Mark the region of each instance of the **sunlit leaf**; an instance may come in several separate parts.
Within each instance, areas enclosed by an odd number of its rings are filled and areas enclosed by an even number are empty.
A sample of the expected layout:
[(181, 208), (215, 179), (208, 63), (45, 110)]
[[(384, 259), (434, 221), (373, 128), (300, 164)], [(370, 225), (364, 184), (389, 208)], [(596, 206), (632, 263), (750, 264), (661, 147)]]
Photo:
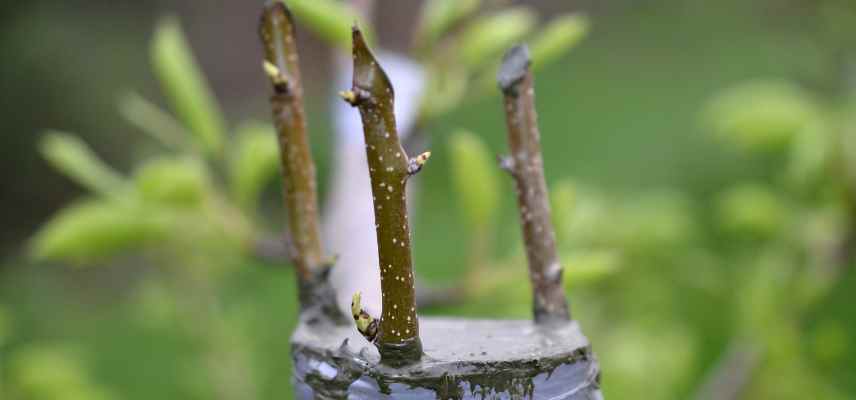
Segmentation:
[(155, 104), (136, 93), (128, 93), (120, 99), (118, 108), (120, 115), (137, 128), (171, 149), (178, 150), (187, 148), (188, 139), (186, 135), (187, 130), (174, 118)]
[(123, 178), (114, 170), (97, 157), (87, 144), (76, 136), (59, 132), (47, 132), (40, 141), (40, 150), (44, 158), (55, 168), (66, 175), (79, 184), (94, 192), (105, 194), (113, 193), (123, 186)]
[(168, 234), (168, 221), (154, 210), (150, 210), (132, 202), (104, 201), (86, 201), (63, 209), (42, 227), (30, 243), (32, 255), (39, 260), (61, 260), (82, 263), (99, 260), (119, 253), (163, 240)]
[(87, 367), (82, 361), (82, 356), (75, 348), (47, 343), (40, 343), (22, 347), (13, 353), (5, 366), (6, 378), (3, 382), (9, 382), (8, 386), (4, 384), (4, 393), (10, 393), (15, 398), (39, 400), (43, 399), (70, 400), (105, 400), (116, 398), (104, 388), (95, 383), (87, 373)]
[(718, 205), (718, 213), (719, 223), (727, 232), (761, 238), (765, 238), (775, 235), (784, 228), (789, 216), (789, 210), (782, 200), (768, 188), (760, 185), (745, 184), (730, 189), (719, 198)]
[(470, 225), (479, 228), (489, 227), (495, 217), (498, 204), (498, 180), (496, 163), (485, 145), (474, 135), (465, 131), (458, 131), (450, 138), (449, 147), (452, 176), (456, 191), (460, 197), (463, 210)]
[(276, 177), (279, 170), (279, 149), (276, 140), (276, 134), (270, 124), (248, 123), (239, 127), (235, 148), (235, 152), (231, 155), (229, 167), (230, 181), (232, 195), (243, 208), (249, 210), (254, 209), (266, 184)]
[(499, 62), (499, 55), (529, 33), (535, 25), (537, 19), (535, 14), (531, 9), (524, 7), (516, 7), (492, 14), (480, 17), (473, 21), (461, 35), (460, 40), (460, 57), (463, 64), (472, 68), (487, 64), (495, 64)]
[(186, 207), (192, 207), (201, 204), (210, 186), (209, 177), (204, 164), (194, 159), (184, 158), (159, 158), (145, 163), (135, 172), (134, 181), (142, 199), (156, 203), (173, 206)]
[(422, 112), (426, 118), (433, 118), (455, 109), (462, 101), (466, 95), (469, 83), (465, 72), (457, 69), (448, 69), (443, 71), (437, 71), (430, 75), (429, 86), (427, 92), (432, 94), (429, 96), (424, 96)]
[[(599, 353), (602, 365), (609, 366), (614, 378), (612, 389), (615, 393), (643, 393), (645, 399), (663, 399), (682, 398), (675, 392), (693, 373), (693, 368), (697, 365), (700, 345), (696, 336), (686, 327), (658, 319), (654, 329), (642, 321), (622, 322), (614, 320), (609, 329), (598, 337), (603, 347), (610, 350)], [(651, 370), (661, 371), (663, 375), (657, 381), (656, 385), (651, 384)]]
[(589, 29), (589, 20), (586, 16), (578, 14), (562, 15), (555, 18), (543, 29), (539, 32), (531, 42), (530, 46), (533, 68), (540, 68), (548, 65), (560, 58), (578, 44), (586, 35)]
[(771, 81), (763, 80), (748, 82), (728, 89), (717, 95), (707, 106), (704, 113), (704, 122), (716, 135), (740, 148), (747, 150), (779, 150), (788, 144), (795, 134), (809, 125), (816, 116), (816, 109), (810, 97), (796, 85), (785, 81)]
[(181, 121), (195, 137), (208, 154), (221, 154), (225, 135), (225, 122), (219, 106), (206, 80), (195, 59), (177, 19), (173, 17), (167, 17), (159, 21), (152, 41), (151, 54), (154, 71), (171, 106)]
[(421, 14), (421, 18), (418, 31), (416, 35), (419, 41), (421, 46), (426, 46), (435, 42), (447, 31), (459, 21), (475, 12), (480, 6), (481, 0), (430, 0), (425, 2)]
[(794, 186), (801, 188), (810, 189), (813, 184), (829, 176), (828, 172), (834, 153), (834, 137), (828, 126), (818, 121), (796, 133), (791, 143), (787, 169), (787, 177)]
[[(345, 48), (350, 48), (351, 42), (351, 27), (359, 20), (359, 16), (345, 3), (331, 0), (290, 0), (284, 1), (295, 15), (299, 23), (309, 28), (316, 34), (331, 44)], [(371, 37), (371, 27), (363, 23), (359, 23), (360, 28), (366, 36)]]

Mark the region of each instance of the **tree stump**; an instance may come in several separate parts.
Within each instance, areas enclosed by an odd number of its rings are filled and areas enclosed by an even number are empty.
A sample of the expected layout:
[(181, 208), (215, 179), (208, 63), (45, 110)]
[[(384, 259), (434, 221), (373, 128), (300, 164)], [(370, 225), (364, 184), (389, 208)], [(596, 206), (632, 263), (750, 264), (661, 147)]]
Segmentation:
[(401, 368), (394, 368), (381, 364), (378, 350), (361, 336), (353, 327), (301, 323), (292, 338), (296, 399), (543, 399), (568, 400), (601, 399), (599, 366), (588, 341), (575, 321), (545, 326), (522, 320), (477, 320), (446, 318), (420, 318), (424, 355), (420, 362)]

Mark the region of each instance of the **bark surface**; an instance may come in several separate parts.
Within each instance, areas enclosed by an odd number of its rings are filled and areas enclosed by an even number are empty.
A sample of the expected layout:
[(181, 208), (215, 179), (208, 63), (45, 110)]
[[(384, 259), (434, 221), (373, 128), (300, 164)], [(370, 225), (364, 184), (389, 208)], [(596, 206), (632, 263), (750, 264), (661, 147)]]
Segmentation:
[(533, 293), (533, 312), (536, 323), (564, 322), (571, 319), (562, 281), (563, 270), (557, 255), (555, 233), (551, 220), (547, 188), (543, 170), (543, 163), (535, 104), (533, 76), (530, 70), (530, 58), (526, 46), (517, 46), (506, 53), (498, 77), (499, 84), (503, 93), (509, 144), (511, 155), (501, 160), (501, 166), (511, 174), (515, 182), (521, 224)]
[(321, 245), (315, 164), (310, 151), (303, 100), (303, 94), (293, 18), (285, 4), (279, 1), (269, 1), (264, 6), (258, 31), (264, 48), (264, 69), (271, 83), (274, 92), (270, 99), (280, 150), (284, 200), (288, 215), (288, 253), (299, 278), (299, 294), (302, 316), (314, 320), (326, 319), (341, 322), (346, 321), (335, 303), (335, 294), (328, 280), (330, 266)]
[(418, 361), (422, 353), (416, 309), (411, 250), (411, 238), (406, 205), (406, 185), (409, 177), (419, 171), (427, 159), (428, 153), (411, 159), (402, 147), (397, 130), (394, 112), (394, 90), (387, 76), (368, 47), (360, 30), (353, 28), (353, 59), (354, 63), (353, 84), (351, 91), (344, 93), (345, 100), (359, 109), (362, 120), (373, 200), (382, 294), (382, 311), (376, 336), (372, 338), (380, 351), (382, 362), (391, 365), (403, 365)]

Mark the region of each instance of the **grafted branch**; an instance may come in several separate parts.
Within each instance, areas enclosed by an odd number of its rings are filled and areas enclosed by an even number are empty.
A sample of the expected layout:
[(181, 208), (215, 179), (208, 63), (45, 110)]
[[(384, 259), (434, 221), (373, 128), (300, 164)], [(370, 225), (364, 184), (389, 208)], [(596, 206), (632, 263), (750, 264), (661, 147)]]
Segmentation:
[(306, 126), (300, 71), (292, 15), (283, 2), (270, 0), (265, 4), (260, 22), (259, 33), (264, 49), (265, 58), (263, 66), (273, 88), (273, 94), (270, 100), (280, 148), (284, 198), (289, 220), (288, 225), (290, 242), (289, 256), (300, 278), (300, 299), (303, 312), (312, 307), (319, 307), (328, 318), (341, 319), (342, 313), (335, 307), (334, 294), (327, 281), (328, 263), (321, 246), (315, 165), (311, 154)]
[(554, 227), (551, 222), (547, 188), (543, 170), (543, 164), (534, 95), (533, 78), (530, 68), (530, 59), (527, 47), (521, 45), (510, 49), (505, 55), (498, 76), (498, 81), (503, 94), (511, 155), (501, 159), (501, 166), (511, 174), (515, 182), (522, 230), (533, 293), (533, 310), (536, 323), (562, 322), (571, 319), (562, 281), (563, 270), (557, 255)]
[[(353, 48), (354, 70), (352, 89), (342, 94), (345, 100), (359, 109), (363, 124), (367, 156), (373, 195), (380, 268), (382, 297), (382, 314), (375, 334), (370, 335), (380, 352), (383, 364), (400, 365), (418, 361), (422, 353), (416, 310), (411, 251), (411, 240), (406, 205), (406, 184), (409, 177), (420, 170), (431, 153), (424, 153), (412, 159), (408, 157), (400, 142), (396, 127), (394, 112), (394, 92), (389, 79), (367, 46), (359, 29), (353, 28)], [(357, 302), (354, 312), (355, 319), (360, 323), (362, 313)]]

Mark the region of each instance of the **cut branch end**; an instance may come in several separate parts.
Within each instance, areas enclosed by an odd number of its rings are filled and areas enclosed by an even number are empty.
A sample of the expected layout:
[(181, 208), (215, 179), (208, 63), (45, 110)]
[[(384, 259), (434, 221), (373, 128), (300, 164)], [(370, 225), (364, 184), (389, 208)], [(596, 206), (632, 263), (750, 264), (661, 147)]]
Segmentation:
[(497, 78), (500, 89), (507, 95), (516, 95), (517, 91), (516, 88), (524, 79), (528, 73), (531, 62), (528, 46), (521, 44), (512, 48), (504, 55), (501, 66)]

